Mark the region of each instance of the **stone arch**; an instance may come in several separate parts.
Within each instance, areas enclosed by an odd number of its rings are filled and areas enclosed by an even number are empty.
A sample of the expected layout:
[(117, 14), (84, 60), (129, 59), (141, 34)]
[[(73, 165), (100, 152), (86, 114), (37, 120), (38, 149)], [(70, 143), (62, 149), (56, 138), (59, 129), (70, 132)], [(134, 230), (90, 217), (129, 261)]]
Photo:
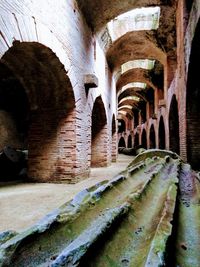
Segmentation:
[(126, 147), (126, 145), (124, 137), (122, 137), (119, 139), (118, 146), (119, 147)]
[(143, 129), (142, 134), (141, 142), (142, 140), (141, 144), (142, 142), (142, 147), (146, 149), (147, 149), (147, 136), (146, 131), (147, 130)]
[(162, 115), (160, 118), (159, 127), (159, 131), (158, 129), (159, 133), (159, 148), (161, 149), (165, 149), (166, 147), (166, 143), (165, 139), (166, 141), (165, 134), (165, 127), (163, 117)]
[[(26, 95), (29, 103), (27, 113), (27, 128), (28, 166), (28, 176), (33, 180), (41, 181), (66, 180), (72, 182), (74, 175), (75, 145), (75, 101), (72, 87), (63, 65), (51, 49), (37, 42), (20, 42), (16, 41), (13, 45), (3, 56), (0, 61), (1, 66), (10, 70), (10, 79), (21, 85), (21, 87)], [(7, 79), (7, 76), (2, 76), (1, 81)], [(11, 90), (13, 93), (15, 89), (14, 85)]]
[(117, 156), (117, 136), (116, 121), (115, 116), (113, 113), (112, 120), (112, 162), (116, 162)]
[(136, 131), (136, 133), (134, 137), (134, 148), (137, 148), (139, 145), (139, 135)]
[(154, 126), (152, 123), (150, 130), (149, 138), (150, 142), (150, 149), (152, 149), (156, 148), (156, 142), (155, 131)]
[(187, 159), (194, 169), (199, 169), (200, 155), (200, 144), (199, 140), (200, 132), (200, 91), (199, 72), (198, 68), (200, 57), (200, 53), (199, 49), (200, 43), (200, 21), (199, 19), (196, 29), (192, 44), (189, 67), (188, 70), (187, 88), (186, 97), (186, 112), (187, 120), (186, 118), (187, 128)]
[[(149, 37), (149, 31), (132, 31), (125, 34), (115, 41), (112, 44), (108, 49), (106, 54), (107, 60), (108, 61), (111, 68), (111, 69), (115, 71), (120, 68), (120, 66), (128, 61), (134, 60), (137, 59), (145, 59), (145, 58), (158, 60), (161, 64), (165, 64), (166, 56), (166, 54), (159, 47), (156, 40), (152, 34), (152, 38), (147, 38), (147, 32)], [(141, 50), (141, 45), (142, 45), (147, 48)], [(132, 47), (134, 47), (134, 54), (132, 51)], [(137, 40), (139, 39), (141, 40), (138, 44)]]
[(133, 82), (137, 82), (146, 83), (148, 86), (149, 87), (154, 89), (155, 91), (157, 88), (156, 84), (153, 84), (151, 80), (152, 70), (151, 72), (147, 70), (139, 68), (134, 68), (125, 72), (119, 76), (118, 80), (117, 81), (116, 87), (117, 93), (120, 92), (120, 91), (122, 87), (132, 83)]
[(132, 148), (132, 136), (130, 134), (128, 137), (128, 147), (127, 145), (128, 148)]
[(108, 165), (108, 134), (107, 121), (105, 108), (101, 96), (100, 96), (96, 98), (93, 108), (92, 113), (92, 122), (91, 133), (92, 131), (91, 140), (91, 167), (103, 167)]
[(178, 105), (177, 100), (175, 95), (173, 95), (171, 102), (169, 114), (169, 146), (172, 151), (178, 154), (180, 153), (180, 145), (179, 128), (179, 120)]

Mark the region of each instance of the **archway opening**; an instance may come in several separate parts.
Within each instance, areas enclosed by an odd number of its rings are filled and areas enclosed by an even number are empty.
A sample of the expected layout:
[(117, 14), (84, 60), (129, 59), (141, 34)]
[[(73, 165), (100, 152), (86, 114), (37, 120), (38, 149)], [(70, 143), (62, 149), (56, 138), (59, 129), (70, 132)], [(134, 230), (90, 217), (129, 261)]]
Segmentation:
[(117, 136), (116, 123), (115, 116), (113, 113), (112, 122), (112, 162), (116, 162), (117, 156)]
[(118, 122), (118, 133), (122, 133), (126, 131), (126, 124), (124, 120), (123, 119), (119, 119)]
[(150, 130), (150, 149), (152, 149), (156, 148), (156, 144), (155, 131), (154, 126), (152, 123)]
[(128, 137), (128, 148), (132, 148), (132, 136), (130, 134)]
[(160, 149), (164, 149), (166, 148), (165, 143), (165, 129), (163, 117), (161, 115), (159, 125), (159, 147)]
[(146, 149), (147, 149), (147, 138), (146, 131), (147, 130), (143, 129), (142, 134), (142, 147)]
[(119, 147), (126, 147), (126, 146), (125, 142), (124, 137), (122, 137), (119, 139), (118, 146)]
[[(28, 177), (35, 181), (43, 181), (66, 180), (72, 182), (74, 176), (75, 144), (75, 104), (72, 86), (67, 76), (63, 66), (55, 54), (47, 47), (41, 44), (34, 42), (14, 42), (12, 47), (4, 54), (0, 61), (1, 66), (5, 66), (12, 74), (8, 80), (5, 71), (1, 72), (1, 83), (2, 93), (4, 98), (9, 98), (9, 101), (5, 101), (7, 108), (10, 114), (16, 113), (12, 117), (15, 121), (17, 130), (22, 142), (22, 147), (28, 148)], [(5, 82), (9, 89), (6, 96), (4, 92)], [(11, 102), (13, 104), (12, 111), (9, 106)], [(15, 111), (17, 107), (18, 111)]]
[(139, 135), (137, 132), (134, 137), (134, 148), (137, 148), (139, 145)]
[(169, 116), (169, 132), (170, 150), (178, 154), (180, 153), (180, 145), (179, 128), (179, 122), (178, 105), (175, 94), (173, 95), (170, 107)]
[(106, 114), (103, 102), (101, 97), (99, 96), (95, 101), (93, 108), (92, 115), (92, 130), (91, 128), (92, 133), (91, 152), (91, 167), (102, 167), (107, 166), (108, 162), (107, 158), (108, 152), (108, 136), (107, 123)]
[(187, 89), (186, 98), (187, 104), (186, 102), (187, 125), (187, 159), (194, 169), (200, 169), (200, 144), (199, 140), (200, 132), (200, 92), (199, 71), (198, 66), (200, 59), (200, 49), (199, 51), (200, 43), (200, 21), (199, 21), (196, 29), (192, 44), (189, 67), (188, 72)]

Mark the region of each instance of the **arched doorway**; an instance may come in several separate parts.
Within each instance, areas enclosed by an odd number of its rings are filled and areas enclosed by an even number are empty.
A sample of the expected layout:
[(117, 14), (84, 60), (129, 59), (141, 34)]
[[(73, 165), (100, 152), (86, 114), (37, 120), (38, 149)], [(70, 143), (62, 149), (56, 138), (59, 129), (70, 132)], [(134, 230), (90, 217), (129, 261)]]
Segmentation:
[(115, 116), (113, 113), (112, 122), (112, 162), (116, 162), (117, 156), (117, 138), (116, 123)]
[(178, 154), (180, 153), (180, 145), (179, 128), (179, 122), (178, 105), (175, 94), (173, 95), (170, 107), (169, 116), (169, 136), (170, 150)]
[[(5, 96), (4, 90), (5, 88), (5, 81), (9, 89), (9, 93), (13, 98), (20, 103), (22, 110), (18, 109), (14, 118), (18, 133), (22, 141), (22, 147), (28, 148), (28, 175), (30, 179), (44, 182), (58, 180), (66, 180), (71, 182), (74, 176), (74, 162), (76, 154), (75, 139), (75, 103), (72, 86), (63, 66), (55, 54), (47, 47), (41, 44), (34, 42), (14, 42), (12, 47), (4, 54), (0, 61), (1, 69), (4, 68), (1, 72), (1, 94)], [(4, 110), (9, 109), (10, 102), (7, 101)], [(10, 71), (7, 77), (7, 69)], [(18, 106), (14, 103), (14, 109)]]
[(156, 144), (155, 133), (154, 125), (152, 123), (150, 130), (150, 149), (152, 149), (156, 148)]
[(119, 119), (118, 122), (118, 133), (122, 133), (126, 131), (126, 124), (124, 120), (123, 119)]
[(196, 29), (194, 38), (193, 39), (191, 51), (190, 60), (188, 71), (187, 89), (186, 98), (186, 103), (187, 125), (187, 157), (188, 161), (194, 169), (200, 169), (200, 139), (199, 141), (200, 133), (200, 86), (199, 71), (198, 66), (200, 58), (200, 21), (199, 21)]
[(132, 136), (130, 134), (128, 137), (128, 148), (132, 148)]
[(125, 141), (123, 137), (122, 136), (119, 140), (118, 145), (118, 147), (126, 147)]
[(139, 145), (139, 135), (137, 132), (134, 137), (134, 148), (137, 148)]
[(166, 148), (165, 143), (165, 129), (163, 117), (161, 115), (159, 125), (159, 147), (160, 149), (164, 149)]
[(146, 131), (147, 130), (143, 129), (142, 134), (142, 147), (146, 149), (147, 149), (147, 138)]
[(99, 96), (95, 101), (92, 112), (92, 125), (91, 132), (92, 130), (91, 147), (91, 167), (103, 167), (108, 165), (108, 134), (107, 123), (106, 114), (103, 102), (101, 96)]

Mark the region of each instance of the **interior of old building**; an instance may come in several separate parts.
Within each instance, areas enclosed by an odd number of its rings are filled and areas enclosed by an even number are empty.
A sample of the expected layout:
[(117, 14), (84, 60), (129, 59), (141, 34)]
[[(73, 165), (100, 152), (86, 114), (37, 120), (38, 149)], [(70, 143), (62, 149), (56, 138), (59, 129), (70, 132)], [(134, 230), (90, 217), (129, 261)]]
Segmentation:
[[(123, 266), (164, 266), (199, 267), (200, 231), (200, 187), (199, 183), (200, 159), (200, 98), (198, 65), (200, 58), (200, 0), (112, 0), (64, 0), (56, 1), (44, 0), (39, 3), (35, 0), (0, 0), (0, 7), (0, 205), (2, 217), (0, 225), (0, 246), (6, 232), (6, 240), (0, 248), (0, 266), (80, 266), (84, 267), (93, 266)], [(162, 199), (167, 199), (163, 206), (168, 207), (169, 199), (173, 199), (175, 189), (170, 187), (172, 183), (176, 184), (178, 193), (170, 210), (166, 208), (169, 222), (178, 217), (171, 225), (172, 230), (164, 228), (171, 238), (163, 237), (166, 242), (158, 247), (164, 250), (154, 255), (156, 240), (150, 248), (145, 248), (148, 253), (129, 245), (136, 252), (130, 255), (130, 249), (120, 258), (114, 254), (122, 253), (118, 245), (113, 245), (122, 237), (114, 235), (114, 230), (109, 230), (112, 237), (107, 245), (103, 245), (104, 237), (99, 239), (89, 234), (93, 241), (86, 243), (89, 251), (75, 254), (75, 247), (64, 250), (64, 238), (58, 242), (58, 236), (65, 235), (62, 227), (49, 233), (52, 247), (59, 247), (59, 251), (50, 253), (51, 249), (39, 256), (39, 252), (44, 243), (39, 235), (30, 250), (21, 248), (21, 244), (33, 243), (29, 235), (26, 241), (8, 229), (20, 232), (33, 225), (46, 214), (68, 201), (80, 191), (89, 189), (90, 195), (96, 186), (107, 180), (110, 188), (120, 181), (111, 179), (122, 172), (136, 156), (135, 168), (128, 166), (126, 177), (136, 174), (136, 182), (119, 185), (118, 191), (129, 197), (128, 187), (133, 188), (137, 193), (146, 188), (145, 179), (142, 187), (138, 177), (155, 176), (155, 170), (162, 175), (170, 176), (169, 191), (158, 193), (165, 186), (160, 184), (147, 198), (157, 203)], [(128, 204), (115, 207), (110, 214), (104, 214), (114, 229), (129, 208)], [(193, 226), (194, 234), (177, 234), (178, 225), (183, 230), (182, 220), (193, 215), (195, 219), (187, 223)], [(84, 227), (74, 223), (81, 240), (89, 236), (85, 233), (87, 218), (81, 214)], [(111, 193), (111, 197), (104, 201), (108, 211), (118, 193)], [(176, 235), (178, 242), (176, 248), (178, 257), (173, 255), (173, 248), (169, 249)], [(41, 234), (51, 227), (46, 225), (33, 231)], [(79, 204), (88, 197), (84, 193), (76, 199)], [(184, 205), (192, 207), (193, 199), (195, 206), (191, 213), (184, 209)], [(155, 208), (157, 218), (166, 218), (162, 213), (158, 213), (158, 204)], [(153, 215), (140, 220), (152, 223)], [(137, 236), (144, 230), (142, 225), (135, 230)], [(103, 227), (105, 221), (96, 223), (94, 228)], [(146, 256), (146, 262), (139, 257), (143, 252)], [(67, 214), (65, 209), (55, 220)], [(100, 232), (106, 232), (109, 227), (105, 226)], [(140, 156), (141, 152), (150, 157), (149, 162), (146, 156)], [(87, 216), (91, 219), (94, 215), (91, 211)], [(178, 199), (184, 199), (183, 208)], [(138, 248), (145, 241), (137, 242)], [(149, 206), (147, 210), (152, 210), (153, 203)], [(97, 256), (92, 256), (97, 247)], [(103, 203), (97, 210), (104, 209)], [(167, 168), (161, 172), (161, 165)], [(141, 203), (140, 212), (144, 209)], [(157, 224), (162, 226), (163, 220)], [(74, 239), (75, 233), (69, 239)], [(74, 228), (70, 225), (72, 233)], [(30, 256), (29, 262), (26, 255)]]

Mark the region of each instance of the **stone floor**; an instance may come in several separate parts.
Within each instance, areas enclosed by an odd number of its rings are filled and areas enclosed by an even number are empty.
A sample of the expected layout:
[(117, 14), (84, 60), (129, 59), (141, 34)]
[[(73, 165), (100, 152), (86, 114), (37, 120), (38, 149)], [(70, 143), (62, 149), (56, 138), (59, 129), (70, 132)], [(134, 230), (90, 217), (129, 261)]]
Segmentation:
[(120, 154), (118, 158), (117, 163), (112, 163), (111, 166), (104, 168), (92, 168), (91, 173), (89, 178), (78, 183), (74, 185), (66, 184), (59, 184), (37, 183), (20, 183), (14, 184), (4, 185), (0, 187), (0, 232), (8, 230), (15, 230), (19, 232), (29, 227), (35, 223), (39, 220), (45, 215), (54, 209), (58, 207), (69, 200), (80, 191), (93, 185), (101, 181), (110, 179), (120, 172), (125, 169), (128, 164), (132, 161), (133, 157)]

